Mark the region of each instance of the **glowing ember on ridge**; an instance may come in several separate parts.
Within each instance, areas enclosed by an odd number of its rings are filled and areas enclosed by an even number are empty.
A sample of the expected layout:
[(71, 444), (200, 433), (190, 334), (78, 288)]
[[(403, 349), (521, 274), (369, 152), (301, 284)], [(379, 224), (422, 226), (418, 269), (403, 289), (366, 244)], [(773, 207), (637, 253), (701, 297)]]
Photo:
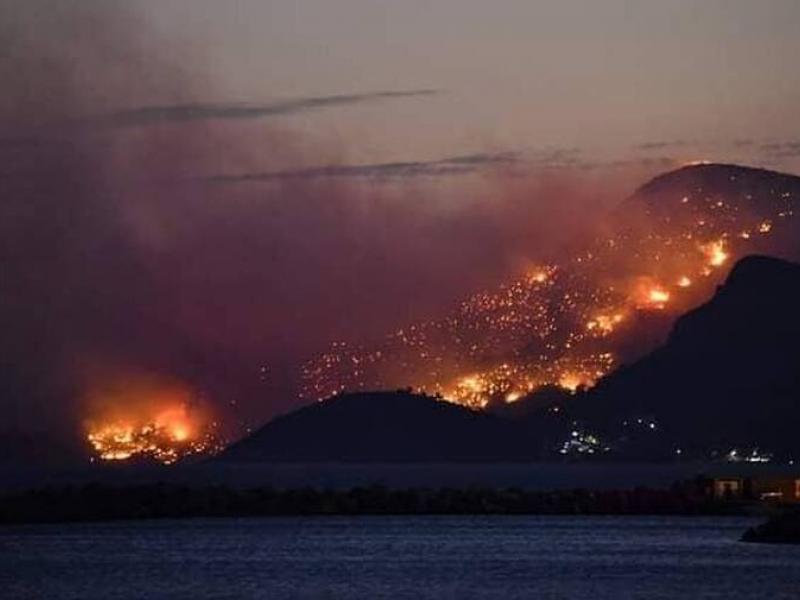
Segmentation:
[(725, 244), (723, 240), (719, 240), (710, 243), (702, 247), (702, 249), (707, 259), (709, 266), (718, 267), (725, 263), (729, 257), (729, 255), (725, 249)]
[(651, 289), (648, 293), (648, 299), (651, 304), (655, 306), (662, 306), (669, 301), (670, 297), (670, 293), (662, 288), (659, 287)]
[(649, 277), (642, 277), (636, 285), (633, 294), (633, 301), (636, 309), (641, 310), (663, 310), (672, 297), (670, 292), (667, 287)]

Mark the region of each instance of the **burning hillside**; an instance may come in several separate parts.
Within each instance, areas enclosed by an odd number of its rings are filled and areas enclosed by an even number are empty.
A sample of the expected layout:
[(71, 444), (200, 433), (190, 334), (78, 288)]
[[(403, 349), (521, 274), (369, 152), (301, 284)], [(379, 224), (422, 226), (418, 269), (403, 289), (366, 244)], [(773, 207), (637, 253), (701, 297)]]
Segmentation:
[(205, 406), (200, 404), (192, 391), (182, 384), (136, 373), (121, 375), (117, 374), (94, 383), (87, 399), (92, 415), (86, 422), (86, 439), (95, 458), (103, 461), (148, 460), (169, 464), (193, 455), (213, 454), (222, 447), (215, 424)]
[(414, 323), (390, 333), (376, 343), (360, 345), (339, 340), (305, 366), (303, 397), (320, 400), (342, 392), (410, 386), (465, 406), (481, 409), (494, 402), (512, 402), (544, 385), (555, 385), (572, 391), (591, 386), (619, 363), (626, 348), (660, 315), (662, 333), (674, 317), (708, 298), (731, 262), (747, 253), (771, 251), (778, 232), (788, 232), (799, 188), (793, 178), (758, 170), (722, 165), (691, 166), (653, 180), (616, 212), (606, 233), (561, 261), (535, 267), (514, 281), (469, 298), (444, 319)]

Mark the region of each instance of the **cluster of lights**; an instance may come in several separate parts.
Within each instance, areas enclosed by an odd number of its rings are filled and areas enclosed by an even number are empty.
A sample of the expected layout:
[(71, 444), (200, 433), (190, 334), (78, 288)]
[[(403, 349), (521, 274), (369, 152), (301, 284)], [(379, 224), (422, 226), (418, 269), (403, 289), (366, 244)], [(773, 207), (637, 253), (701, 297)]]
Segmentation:
[(558, 452), (563, 455), (592, 455), (602, 451), (607, 452), (611, 449), (602, 445), (599, 438), (595, 435), (577, 430), (573, 430), (568, 438), (562, 445)]
[(759, 448), (754, 448), (750, 451), (740, 452), (738, 449), (734, 448), (727, 453), (725, 457), (727, 462), (737, 463), (741, 462), (752, 463), (768, 463), (772, 461), (773, 455), (767, 452), (762, 452)]

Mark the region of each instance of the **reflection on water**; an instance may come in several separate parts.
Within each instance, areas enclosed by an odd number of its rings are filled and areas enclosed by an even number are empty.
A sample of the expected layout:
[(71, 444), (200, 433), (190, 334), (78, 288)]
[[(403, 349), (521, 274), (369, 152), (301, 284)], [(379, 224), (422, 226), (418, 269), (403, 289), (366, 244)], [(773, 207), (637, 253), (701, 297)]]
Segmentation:
[(754, 520), (741, 518), (635, 517), (397, 517), (245, 519), (127, 522), (95, 524), (0, 527), (0, 591), (3, 598), (345, 598), (522, 598), (616, 600), (626, 598), (745, 598), (800, 599), (800, 547), (745, 544), (736, 540)]

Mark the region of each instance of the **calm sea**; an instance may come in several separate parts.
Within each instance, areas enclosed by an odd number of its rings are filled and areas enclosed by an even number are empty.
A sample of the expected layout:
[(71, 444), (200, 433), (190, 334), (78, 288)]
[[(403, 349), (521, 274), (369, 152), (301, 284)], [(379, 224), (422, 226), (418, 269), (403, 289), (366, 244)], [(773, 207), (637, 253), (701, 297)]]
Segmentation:
[(777, 546), (739, 543), (737, 539), (755, 520), (743, 518), (633, 517), (400, 517), (237, 519), (126, 522), (91, 524), (0, 527), (0, 598), (30, 598), (114, 599), (119, 598), (362, 598), (366, 599), (483, 598), (587, 599), (596, 600), (706, 598), (734, 599), (743, 598), (800, 599), (800, 546)]

